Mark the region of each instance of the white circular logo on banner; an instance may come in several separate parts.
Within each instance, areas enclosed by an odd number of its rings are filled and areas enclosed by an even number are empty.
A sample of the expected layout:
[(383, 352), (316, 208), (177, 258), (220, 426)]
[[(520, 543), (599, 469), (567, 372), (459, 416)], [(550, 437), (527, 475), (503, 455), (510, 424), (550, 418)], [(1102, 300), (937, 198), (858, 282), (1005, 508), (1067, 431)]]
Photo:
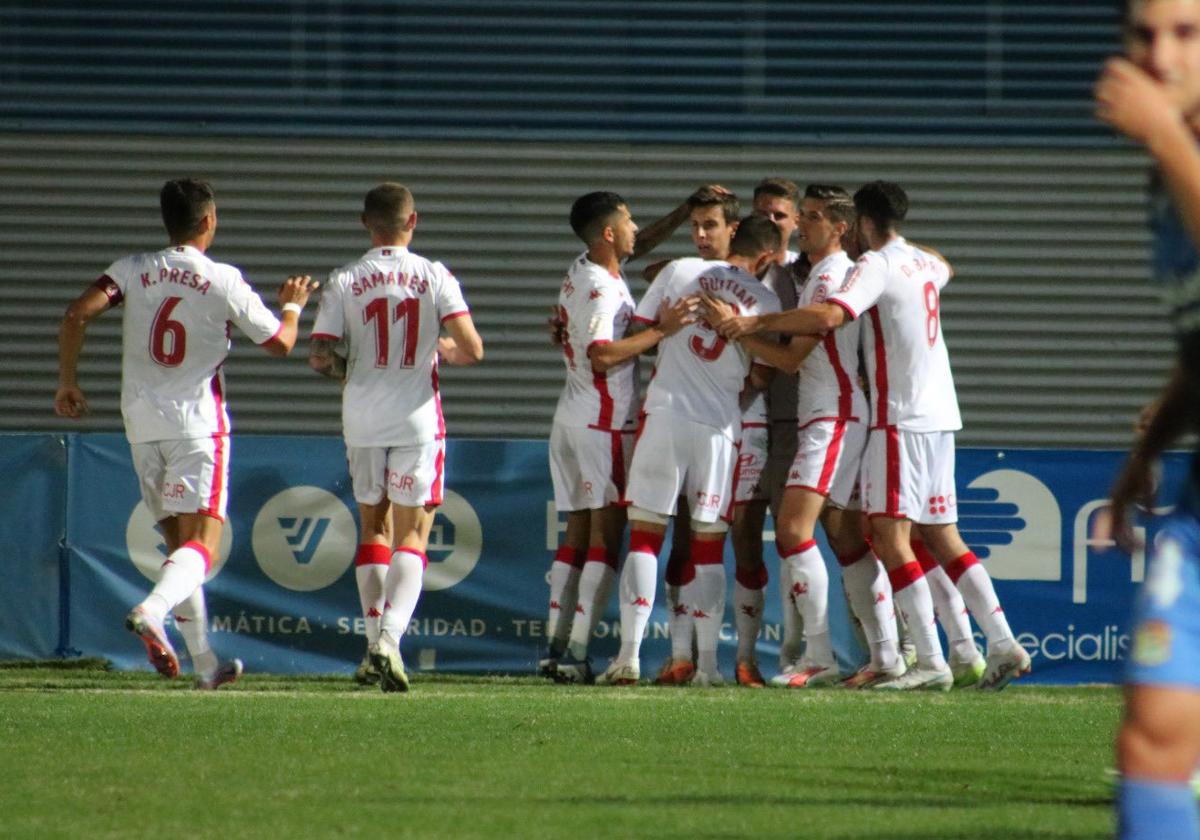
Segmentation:
[(433, 591), (447, 589), (459, 583), (469, 575), (478, 562), (482, 547), (482, 531), (479, 519), (471, 505), (460, 495), (452, 491), (446, 491), (443, 503), (438, 509), (430, 535), (426, 553), (430, 562), (423, 579), (423, 591)]
[(252, 532), (252, 548), (257, 562), (264, 573), (278, 585), (294, 591), (313, 591), (327, 587), (340, 578), (353, 560), (357, 543), (357, 529), (352, 513), (338, 497), (323, 489), (312, 486), (298, 486), (280, 492), (263, 505), (255, 521)]
[[(139, 502), (134, 508), (128, 520), (125, 535), (128, 554), (138, 571), (151, 581), (157, 583), (161, 576), (161, 567), (167, 558), (167, 547), (162, 535), (157, 529), (157, 524), (144, 502)], [(223, 527), (218, 556), (212, 559), (211, 567), (205, 579), (206, 583), (216, 577), (229, 557), (232, 544), (232, 525), (227, 521)]]

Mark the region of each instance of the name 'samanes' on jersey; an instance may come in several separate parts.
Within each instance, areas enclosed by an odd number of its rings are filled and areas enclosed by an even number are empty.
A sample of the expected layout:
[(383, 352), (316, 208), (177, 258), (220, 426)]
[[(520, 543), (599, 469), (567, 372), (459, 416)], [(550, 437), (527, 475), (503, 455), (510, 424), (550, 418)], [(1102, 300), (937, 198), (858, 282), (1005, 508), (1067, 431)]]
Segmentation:
[(170, 283), (197, 290), (202, 295), (206, 295), (211, 285), (210, 281), (201, 276), (187, 269), (181, 270), (177, 268), (161, 268), (157, 279), (152, 281), (150, 272), (141, 273), (140, 278), (142, 287), (146, 288), (164, 283)]
[(357, 277), (350, 287), (352, 294), (357, 297), (379, 285), (395, 285), (406, 287), (417, 294), (424, 294), (428, 291), (429, 285), (426, 279), (412, 277), (405, 274), (390, 271), (386, 273), (378, 272), (358, 278)]
[(715, 277), (703, 274), (697, 281), (701, 288), (709, 292), (730, 291), (744, 307), (751, 308), (757, 304), (756, 298), (735, 280), (727, 277)]

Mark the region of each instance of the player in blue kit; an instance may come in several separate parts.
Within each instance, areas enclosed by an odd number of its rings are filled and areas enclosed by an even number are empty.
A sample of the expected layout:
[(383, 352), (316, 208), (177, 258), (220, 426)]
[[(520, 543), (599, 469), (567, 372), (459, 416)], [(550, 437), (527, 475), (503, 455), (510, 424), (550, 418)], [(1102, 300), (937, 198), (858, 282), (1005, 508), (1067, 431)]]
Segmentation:
[[(1151, 189), (1150, 225), (1153, 235), (1153, 271), (1164, 287), (1178, 348), (1175, 370), (1165, 388), (1143, 416), (1144, 425), (1113, 488), (1110, 516), (1096, 530), (1127, 550), (1134, 548), (1133, 505), (1151, 506), (1156, 492), (1153, 464), (1160, 453), (1200, 422), (1200, 253), (1200, 144), (1200, 3), (1195, 0), (1129, 0), (1126, 21), (1126, 57), (1108, 61), (1095, 91), (1098, 117), (1145, 147), (1156, 163)], [(1200, 820), (1189, 780), (1200, 758), (1200, 458), (1194, 458), (1184, 493), (1155, 546), (1135, 611), (1132, 650), (1127, 664), (1125, 712), (1117, 740), (1117, 762), (1121, 777), (1118, 799), (1118, 835), (1122, 838), (1200, 838)]]

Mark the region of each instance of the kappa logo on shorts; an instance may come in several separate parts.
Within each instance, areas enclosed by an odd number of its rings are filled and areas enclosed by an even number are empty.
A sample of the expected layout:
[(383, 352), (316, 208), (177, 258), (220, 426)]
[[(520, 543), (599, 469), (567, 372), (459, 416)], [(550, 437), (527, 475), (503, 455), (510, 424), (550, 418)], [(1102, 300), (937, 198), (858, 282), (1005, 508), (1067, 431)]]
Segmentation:
[[(161, 568), (167, 559), (167, 547), (153, 517), (143, 502), (139, 502), (133, 509), (127, 522), (125, 537), (127, 551), (137, 570), (154, 583), (161, 578)], [(218, 556), (213, 558), (212, 565), (204, 580), (210, 581), (221, 571), (230, 554), (233, 540), (232, 523), (226, 522), (222, 532)]]
[(472, 572), (480, 559), (482, 548), (482, 526), (474, 509), (461, 495), (446, 489), (442, 505), (438, 508), (430, 534), (426, 552), (429, 562), (423, 578), (423, 591), (435, 591), (450, 588), (462, 581)]
[(283, 490), (267, 501), (260, 510), (253, 525), (251, 543), (255, 559), (265, 575), (280, 586), (295, 591), (307, 592), (325, 588), (337, 581), (353, 561), (357, 542), (357, 527), (352, 513), (343, 501), (329, 491), (313, 486), (297, 486)]
[(978, 476), (955, 497), (947, 497), (946, 508), (952, 508), (957, 501), (959, 530), (965, 542), (985, 564), (990, 575), (997, 579), (1053, 581), (1061, 580), (1062, 515), (1057, 500), (1048, 487), (1035, 477), (1023, 471), (1000, 469)]

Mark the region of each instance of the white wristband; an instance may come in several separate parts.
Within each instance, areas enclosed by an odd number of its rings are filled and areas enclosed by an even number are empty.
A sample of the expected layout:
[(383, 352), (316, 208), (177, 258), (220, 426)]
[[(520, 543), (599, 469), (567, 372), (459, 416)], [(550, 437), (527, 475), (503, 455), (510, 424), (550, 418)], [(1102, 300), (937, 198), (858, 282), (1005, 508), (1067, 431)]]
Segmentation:
[(281, 310), (282, 313), (293, 312), (299, 315), (302, 311), (303, 307), (299, 304), (294, 302), (288, 302), (282, 305)]

